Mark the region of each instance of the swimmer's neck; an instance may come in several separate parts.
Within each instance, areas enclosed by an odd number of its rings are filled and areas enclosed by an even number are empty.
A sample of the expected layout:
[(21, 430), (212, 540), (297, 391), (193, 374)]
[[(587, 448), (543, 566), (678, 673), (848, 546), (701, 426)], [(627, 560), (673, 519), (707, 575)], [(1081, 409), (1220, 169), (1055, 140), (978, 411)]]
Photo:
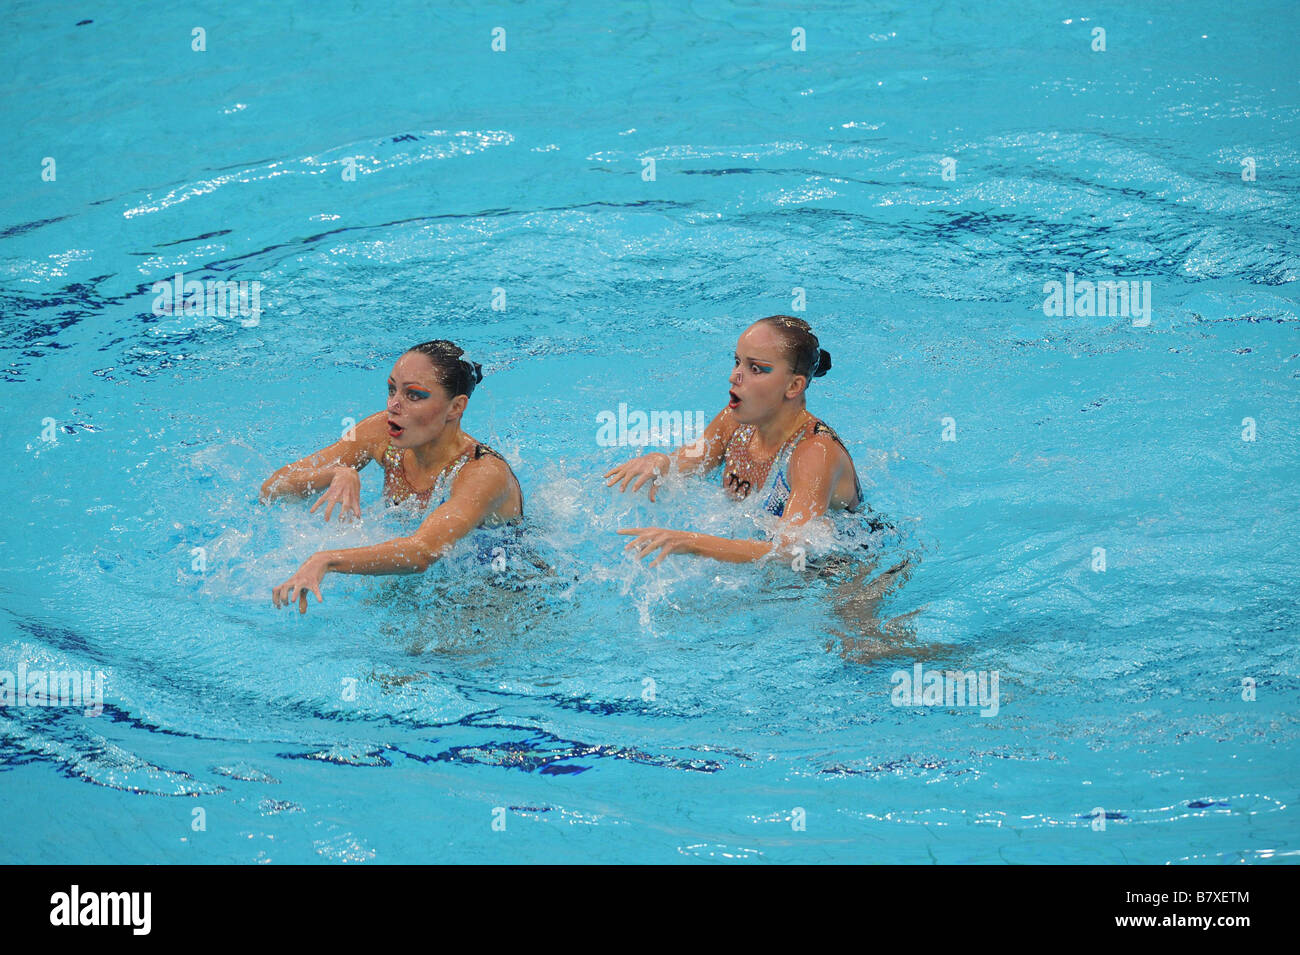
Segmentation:
[(804, 415), (806, 407), (803, 401), (791, 404), (781, 410), (769, 420), (755, 426), (760, 447), (754, 450), (769, 456), (777, 453), (795, 428), (796, 424)]
[(410, 449), (417, 467), (421, 473), (432, 475), (439, 473), (458, 456), (460, 449), (469, 438), (458, 426), (447, 427), (437, 440)]

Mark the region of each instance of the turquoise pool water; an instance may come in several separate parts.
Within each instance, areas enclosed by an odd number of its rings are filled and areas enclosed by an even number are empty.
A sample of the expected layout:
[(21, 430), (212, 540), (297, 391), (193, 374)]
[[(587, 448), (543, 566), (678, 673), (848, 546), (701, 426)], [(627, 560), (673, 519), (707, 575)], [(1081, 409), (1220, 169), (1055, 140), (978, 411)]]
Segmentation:
[[(839, 5), (762, 12), (732, 3), (520, 6), (315, 5), (294, 13), (247, 4), (202, 11), (57, 3), (11, 5), (0, 40), (3, 59), (0, 307), (9, 519), (0, 541), (0, 671), (102, 672), (104, 708), (0, 706), (0, 860), (11, 862), (623, 861), (1232, 863), (1297, 861), (1297, 377), (1297, 16), (1292, 3), (1186, 4), (1141, 13), (1124, 4)], [(601, 412), (721, 409), (736, 336), (755, 317), (795, 309), (796, 288), (835, 365), (808, 402), (848, 442), (871, 502), (898, 530), (871, 538), (876, 569), (862, 581), (674, 558), (652, 571), (626, 560), (614, 528), (650, 524), (753, 534), (754, 523), (710, 485), (671, 489), (654, 504), (606, 492), (599, 475), (634, 451), (597, 441)], [(402, 522), (380, 506), (378, 469), (364, 470), (365, 521), (327, 528), (302, 505), (256, 504), (264, 477), (383, 405), (385, 375), (403, 348), (434, 336), (458, 340), (485, 368), (465, 428), (507, 455), (522, 481), (533, 543), (502, 576), (460, 557), (420, 579), (325, 578), (326, 603), (305, 615), (272, 611), (269, 591), (315, 549), (390, 538)], [(259, 281), (258, 317), (154, 313), (154, 282)], [(916, 667), (997, 677), (997, 707), (898, 704), (899, 677)], [(1046, 282), (1136, 281), (1151, 322), (1130, 315), (1046, 314)], [(874, 575), (905, 562), (908, 570), (875, 602)]]

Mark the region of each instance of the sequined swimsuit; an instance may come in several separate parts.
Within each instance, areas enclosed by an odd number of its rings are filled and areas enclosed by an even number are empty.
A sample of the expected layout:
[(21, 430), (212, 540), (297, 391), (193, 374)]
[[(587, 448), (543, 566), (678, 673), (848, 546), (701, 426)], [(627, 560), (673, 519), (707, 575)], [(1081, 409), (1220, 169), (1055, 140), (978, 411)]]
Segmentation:
[[(432, 487), (422, 492), (412, 487), (406, 476), (402, 461), (402, 452), (390, 443), (385, 449), (381, 462), (384, 472), (384, 498), (390, 506), (400, 505), (413, 497), (422, 508), (434, 509), (449, 500), (452, 484), (465, 463), (489, 455), (505, 460), (498, 452), (486, 446), (476, 443), (473, 449), (462, 454), (440, 472)], [(522, 521), (522, 490), (520, 494), (521, 514), (510, 521)], [(511, 470), (511, 475), (518, 487), (518, 480)]]
[[(748, 445), (755, 432), (754, 425), (740, 425), (733, 433), (724, 450), (723, 485), (738, 500), (748, 496), (754, 484), (758, 484), (764, 510), (782, 517), (791, 492), (786, 472), (795, 448), (808, 435), (827, 434), (848, 454), (847, 449), (834, 430), (814, 418), (796, 430), (769, 462), (756, 462), (750, 454)], [(855, 510), (864, 498), (855, 470), (854, 477), (856, 500), (850, 510)]]

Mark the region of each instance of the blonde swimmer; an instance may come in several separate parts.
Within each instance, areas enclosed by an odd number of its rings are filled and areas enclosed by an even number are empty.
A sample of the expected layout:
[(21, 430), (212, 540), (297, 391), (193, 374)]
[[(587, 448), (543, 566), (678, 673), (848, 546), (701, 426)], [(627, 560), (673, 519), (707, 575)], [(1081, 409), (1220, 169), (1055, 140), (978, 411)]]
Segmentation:
[(699, 441), (674, 453), (654, 452), (630, 460), (605, 473), (606, 486), (636, 492), (648, 483), (650, 500), (654, 501), (659, 478), (675, 469), (678, 473), (707, 473), (721, 464), (723, 486), (735, 500), (757, 493), (765, 511), (782, 519), (782, 530), (771, 540), (740, 540), (667, 528), (623, 528), (618, 533), (634, 537), (625, 547), (639, 558), (656, 554), (652, 567), (674, 552), (736, 563), (757, 561), (776, 553), (787, 554), (804, 541), (796, 529), (834, 510), (855, 510), (864, 500), (852, 458), (836, 433), (806, 409), (806, 392), (811, 379), (826, 374), (832, 362), (805, 320), (777, 314), (757, 321), (739, 337), (730, 381), (729, 403), (714, 418)]

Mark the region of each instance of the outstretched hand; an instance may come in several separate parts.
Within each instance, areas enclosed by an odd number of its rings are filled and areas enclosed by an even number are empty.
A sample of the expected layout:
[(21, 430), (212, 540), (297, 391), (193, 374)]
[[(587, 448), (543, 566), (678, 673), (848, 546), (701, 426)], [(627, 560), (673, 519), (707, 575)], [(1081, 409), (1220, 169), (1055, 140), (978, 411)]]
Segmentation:
[(668, 472), (671, 466), (671, 458), (665, 452), (651, 452), (645, 455), (632, 459), (606, 472), (604, 477), (608, 479), (605, 486), (610, 487), (621, 481), (620, 492), (628, 491), (628, 484), (632, 482), (631, 490), (636, 493), (647, 481), (651, 481), (648, 498), (653, 502), (659, 485), (659, 478)]
[(351, 467), (340, 467), (335, 469), (330, 485), (325, 492), (310, 508), (309, 513), (314, 513), (323, 504), (327, 504), (324, 521), (329, 522), (336, 505), (339, 509), (339, 519), (342, 520), (346, 514), (351, 513), (357, 518), (361, 517), (360, 501), (361, 485), (359, 473)]
[(659, 565), (670, 553), (693, 553), (692, 544), (698, 535), (693, 532), (658, 528), (627, 528), (618, 530), (619, 534), (637, 536), (625, 546), (625, 551), (632, 551), (638, 560), (659, 550), (661, 554), (648, 566), (653, 567)]
[(290, 606), (297, 598), (300, 613), (305, 614), (307, 610), (308, 593), (314, 593), (319, 604), (324, 601), (320, 591), (320, 584), (326, 571), (326, 563), (319, 553), (311, 557), (286, 581), (273, 589), (273, 602), (275, 607)]

